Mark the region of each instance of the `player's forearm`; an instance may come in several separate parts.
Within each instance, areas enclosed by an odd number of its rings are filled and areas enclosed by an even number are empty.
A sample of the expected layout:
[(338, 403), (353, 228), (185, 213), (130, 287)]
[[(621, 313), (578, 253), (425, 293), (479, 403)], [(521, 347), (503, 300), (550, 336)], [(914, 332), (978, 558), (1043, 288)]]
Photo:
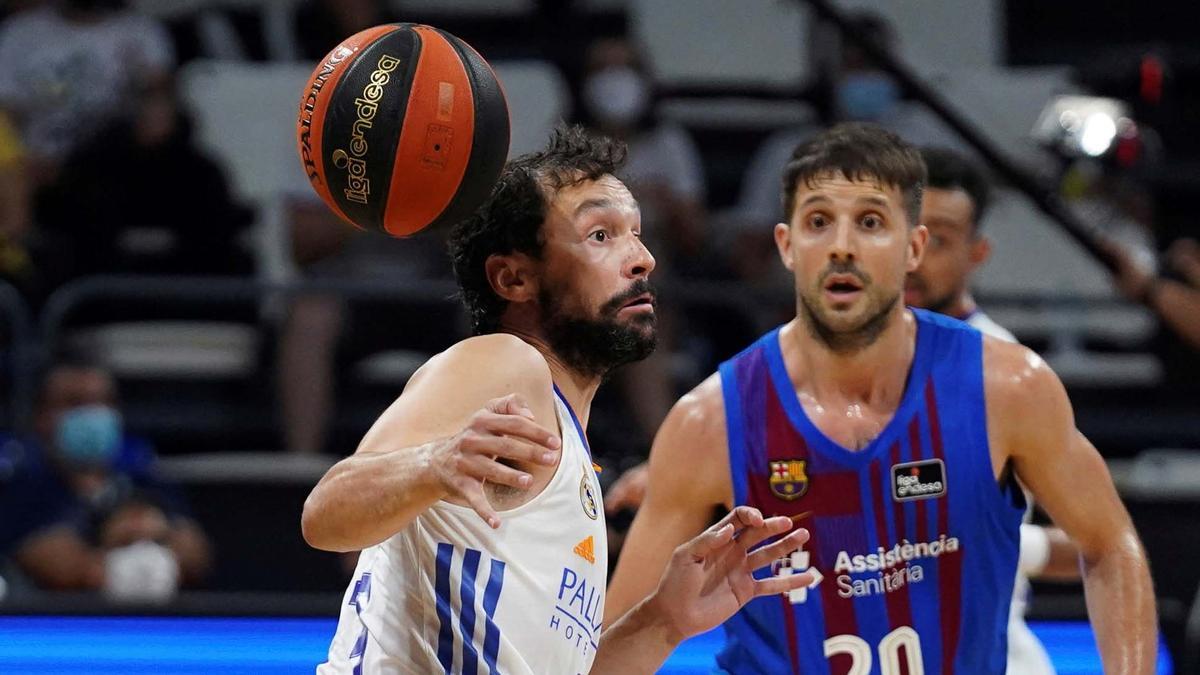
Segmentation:
[(1088, 610), (1100, 650), (1105, 672), (1110, 675), (1138, 675), (1154, 673), (1157, 648), (1156, 616), (1153, 591), (1147, 560), (1135, 534), (1130, 531), (1122, 540), (1099, 555), (1085, 556), (1083, 570)]
[(1200, 291), (1173, 280), (1160, 280), (1150, 299), (1151, 304), (1167, 324), (1182, 338), (1194, 346), (1200, 349), (1200, 295)]
[(1081, 578), (1080, 558), (1078, 549), (1066, 534), (1060, 528), (1047, 528), (1047, 535), (1049, 542), (1049, 555), (1046, 565), (1037, 576), (1040, 581), (1077, 581)]
[(596, 658), (590, 671), (591, 675), (624, 675), (630, 673), (650, 673), (656, 671), (683, 639), (682, 635), (672, 628), (666, 614), (657, 610), (657, 595), (652, 595), (639, 603), (602, 633)]
[(341, 461), (329, 470), (305, 501), (302, 518), (302, 529), (305, 541), (315, 548), (338, 552), (356, 551), (379, 543), (404, 528), (445, 494), (430, 464), (431, 444), (381, 452), (356, 454)]

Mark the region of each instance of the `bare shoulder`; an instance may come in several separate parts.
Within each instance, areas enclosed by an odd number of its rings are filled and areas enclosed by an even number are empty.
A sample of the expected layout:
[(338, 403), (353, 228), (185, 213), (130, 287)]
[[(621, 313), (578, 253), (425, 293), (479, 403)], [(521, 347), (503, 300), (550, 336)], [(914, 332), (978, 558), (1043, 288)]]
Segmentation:
[[(390, 445), (399, 442), (416, 444), (453, 434), (462, 428), (471, 416), (492, 400), (516, 393), (523, 397), (539, 423), (550, 429), (556, 428), (551, 374), (545, 358), (534, 347), (514, 336), (506, 334), (493, 334), (468, 338), (433, 357), (419, 368), (409, 381), (400, 397), (383, 413), (375, 425), (388, 431)], [(374, 434), (368, 434), (359, 450), (371, 448)]]
[(718, 374), (712, 374), (679, 400), (672, 409), (664, 425), (663, 431), (671, 431), (673, 436), (681, 441), (696, 444), (706, 449), (715, 446), (723, 452), (727, 446), (725, 415), (721, 381)]
[(1052, 402), (1066, 395), (1058, 376), (1040, 356), (1028, 348), (1019, 344), (1007, 342), (984, 335), (983, 360), (985, 388), (989, 409), (996, 407), (1015, 412), (1022, 412)]
[(546, 360), (534, 347), (513, 335), (505, 334), (489, 334), (465, 339), (433, 357), (416, 371), (406, 387), (405, 394), (441, 389), (449, 387), (458, 395), (465, 394), (464, 389), (475, 390), (489, 399), (515, 392), (548, 397), (552, 386), (552, 377)]
[(993, 447), (1004, 451), (1004, 455), (996, 458), (999, 466), (1005, 456), (1037, 451), (1041, 447), (1062, 444), (1064, 435), (1074, 432), (1074, 418), (1066, 391), (1058, 377), (1044, 360), (1033, 351), (1021, 345), (984, 337), (984, 378), (989, 434)]
[[(664, 492), (679, 500), (701, 503), (730, 505), (732, 501), (732, 484), (729, 474), (725, 414), (720, 375), (713, 374), (678, 401), (667, 416), (655, 439), (650, 458), (651, 485), (660, 484), (667, 488)], [(680, 472), (679, 467), (688, 467)]]

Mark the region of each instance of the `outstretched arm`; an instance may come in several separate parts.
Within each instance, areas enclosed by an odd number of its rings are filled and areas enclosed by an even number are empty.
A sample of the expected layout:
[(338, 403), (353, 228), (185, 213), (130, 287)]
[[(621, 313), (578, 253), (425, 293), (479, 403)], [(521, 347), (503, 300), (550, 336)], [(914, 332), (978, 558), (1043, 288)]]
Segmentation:
[(499, 518), (483, 493), (485, 480), (521, 489), (531, 486), (532, 476), (520, 467), (557, 464), (560, 441), (554, 414), (550, 374), (544, 360), (532, 347), (511, 336), (495, 335), (471, 339), (434, 358), (415, 375), (402, 395), (380, 418), (367, 434), (356, 453), (332, 467), (313, 490), (303, 506), (302, 529), (305, 540), (315, 548), (339, 552), (358, 550), (379, 543), (404, 528), (438, 500), (451, 499), (472, 508), (493, 527), (499, 527)]
[(765, 519), (757, 509), (743, 506), (736, 509), (700, 535), (675, 549), (654, 593), (640, 602), (602, 635), (596, 659), (590, 672), (594, 675), (609, 674), (647, 673), (655, 671), (683, 639), (717, 627), (755, 597), (781, 593), (810, 584), (813, 577), (809, 573), (755, 580), (753, 571), (791, 553), (808, 540), (808, 531), (799, 529), (768, 545), (755, 548), (765, 540), (791, 529), (792, 521), (784, 516)]
[(995, 447), (1005, 449), (1021, 482), (1032, 491), (1037, 501), (1078, 547), (1081, 557), (1087, 603), (1106, 673), (1153, 674), (1157, 643), (1154, 596), (1147, 561), (1134, 527), (1116, 492), (1106, 466), (1096, 449), (1076, 430), (1070, 403), (1059, 379), (1039, 357), (1023, 347), (990, 341), (985, 346), (989, 429)]

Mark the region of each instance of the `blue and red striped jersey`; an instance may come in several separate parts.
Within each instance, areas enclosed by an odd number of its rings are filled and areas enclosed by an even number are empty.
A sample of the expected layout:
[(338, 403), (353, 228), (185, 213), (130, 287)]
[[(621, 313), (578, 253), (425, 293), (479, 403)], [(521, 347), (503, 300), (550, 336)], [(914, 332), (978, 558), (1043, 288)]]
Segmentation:
[(999, 485), (993, 474), (987, 434), (980, 333), (959, 321), (913, 309), (917, 320), (916, 349), (905, 391), (893, 418), (871, 443), (857, 452), (843, 447), (823, 434), (806, 415), (785, 369), (777, 328), (720, 367), (735, 503), (755, 506), (768, 515), (787, 515), (812, 534), (804, 549), (758, 573), (760, 577), (816, 569), (821, 579), (808, 589), (753, 600), (726, 624), (727, 641), (717, 660), (727, 673), (794, 673), (806, 675), (873, 675), (1004, 674), (1006, 662), (1006, 626), (1017, 562), (1024, 497), (1011, 480)]

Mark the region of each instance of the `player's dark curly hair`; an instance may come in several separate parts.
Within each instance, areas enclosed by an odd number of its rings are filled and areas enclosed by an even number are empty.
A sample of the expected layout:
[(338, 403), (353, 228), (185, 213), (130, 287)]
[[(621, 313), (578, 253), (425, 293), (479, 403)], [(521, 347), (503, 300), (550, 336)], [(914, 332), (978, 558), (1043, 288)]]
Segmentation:
[(545, 239), (541, 229), (546, 216), (548, 204), (558, 190), (616, 172), (626, 158), (626, 146), (618, 140), (589, 134), (580, 126), (561, 126), (553, 131), (548, 147), (537, 152), (518, 157), (507, 164), (486, 202), (471, 216), (454, 227), (448, 238), (448, 247), (463, 303), (469, 313), (475, 335), (495, 332), (507, 303), (494, 293), (485, 271), (485, 263), (490, 256), (521, 252), (540, 259)]
[(990, 201), (990, 191), (988, 179), (978, 165), (960, 153), (946, 148), (928, 147), (920, 149), (928, 174), (927, 188), (964, 191), (972, 201), (973, 209), (973, 233), (978, 234), (982, 225), (982, 220)]
[(785, 217), (790, 221), (793, 214), (797, 189), (801, 181), (811, 187), (815, 181), (829, 175), (840, 175), (851, 181), (871, 180), (898, 188), (902, 194), (909, 227), (918, 224), (926, 172), (925, 165), (917, 149), (894, 134), (875, 125), (864, 123), (842, 123), (824, 132), (797, 147), (784, 171), (783, 180), (783, 201)]

